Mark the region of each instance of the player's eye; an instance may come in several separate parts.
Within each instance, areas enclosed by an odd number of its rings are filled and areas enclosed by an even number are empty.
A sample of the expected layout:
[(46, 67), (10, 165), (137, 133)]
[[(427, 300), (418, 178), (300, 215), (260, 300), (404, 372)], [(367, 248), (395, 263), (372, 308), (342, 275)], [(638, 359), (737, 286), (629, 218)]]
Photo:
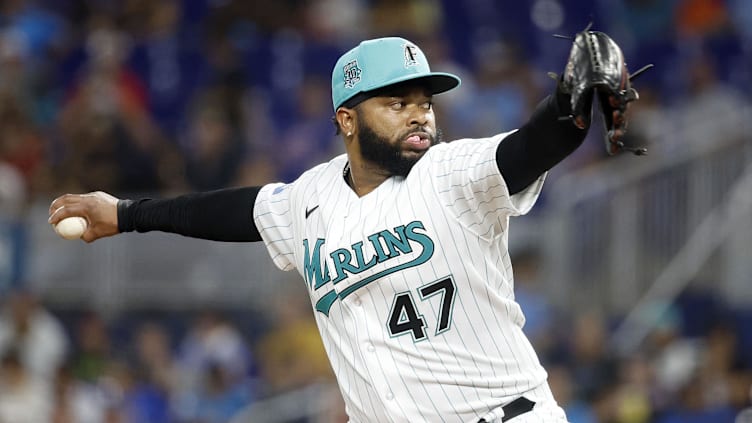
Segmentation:
[(393, 100), (393, 101), (389, 103), (390, 108), (391, 108), (394, 110), (400, 110), (404, 108), (405, 106), (405, 102), (401, 100)]
[(422, 107), (428, 110), (431, 110), (433, 107), (433, 103), (432, 101), (428, 101), (424, 103), (423, 102)]

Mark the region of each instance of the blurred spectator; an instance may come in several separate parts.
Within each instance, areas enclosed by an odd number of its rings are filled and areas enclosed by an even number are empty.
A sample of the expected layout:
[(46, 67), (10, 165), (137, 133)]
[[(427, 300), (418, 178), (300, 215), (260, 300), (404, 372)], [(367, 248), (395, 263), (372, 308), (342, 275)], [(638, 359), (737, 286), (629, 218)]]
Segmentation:
[(546, 351), (550, 351), (555, 340), (550, 335), (555, 317), (553, 308), (545, 294), (544, 289), (541, 285), (539, 270), (541, 263), (540, 252), (534, 247), (519, 252), (511, 259), (514, 264), (514, 277), (515, 301), (520, 305), (525, 317), (524, 331), (541, 356), (546, 357)]
[(208, 14), (207, 21), (208, 25), (221, 28), (234, 28), (244, 22), (248, 22), (258, 27), (265, 32), (269, 33), (293, 27), (300, 27), (303, 16), (303, 8), (307, 2), (296, 0), (285, 0), (263, 3), (259, 2), (237, 1), (214, 1), (206, 2), (211, 9)]
[(23, 177), (15, 167), (0, 160), (0, 213), (7, 217), (12, 218), (20, 216), (23, 205), (26, 204), (27, 198), (26, 186)]
[(228, 422), (236, 414), (254, 400), (251, 387), (244, 381), (238, 382), (234, 376), (224, 367), (218, 363), (211, 363), (205, 370), (203, 384), (197, 395), (195, 411), (186, 415), (188, 421), (206, 423), (219, 423)]
[(178, 359), (182, 370), (196, 377), (185, 381), (180, 386), (197, 386), (201, 384), (202, 374), (211, 366), (218, 365), (225, 369), (231, 380), (239, 380), (248, 376), (252, 365), (250, 352), (246, 348), (243, 337), (234, 325), (214, 312), (204, 312), (198, 316), (193, 326), (180, 347)]
[(231, 410), (236, 411), (241, 405), (250, 402), (252, 386), (248, 383), (252, 364), (251, 357), (244, 340), (234, 325), (213, 312), (205, 312), (198, 316), (193, 326), (180, 346), (178, 361), (180, 376), (179, 388), (176, 394), (174, 407), (179, 419), (190, 421), (202, 421), (201, 418), (212, 418), (211, 423)]
[(93, 312), (88, 312), (78, 323), (75, 339), (77, 348), (73, 357), (72, 364), (72, 371), (76, 378), (89, 383), (98, 383), (99, 379), (104, 375), (107, 365), (112, 353), (111, 347), (110, 336), (105, 322), (99, 315)]
[(613, 38), (619, 40), (619, 44), (624, 51), (626, 57), (633, 57), (639, 50), (658, 43), (663, 43), (674, 39), (674, 26), (675, 6), (681, 0), (600, 0), (601, 9), (607, 20), (607, 26)]
[(618, 423), (649, 423), (653, 421), (654, 379), (651, 365), (645, 357), (636, 354), (620, 361), (619, 366), (618, 383), (615, 393), (615, 413)]
[(575, 394), (575, 386), (576, 382), (573, 378), (571, 372), (566, 366), (558, 365), (548, 367), (548, 381), (554, 396), (561, 407), (565, 410), (568, 420), (572, 423), (596, 423), (595, 415), (589, 404), (581, 400), (581, 398)]
[(308, 164), (314, 162), (323, 162), (327, 158), (344, 151), (341, 143), (335, 135), (335, 131), (330, 119), (333, 113), (331, 109), (330, 82), (319, 78), (308, 78), (301, 84), (296, 94), (297, 119), (289, 127), (282, 129), (273, 150), (275, 167), (278, 171), (277, 178), (283, 181), (292, 181), (308, 168)]
[(245, 154), (240, 169), (237, 184), (245, 186), (260, 186), (275, 180), (276, 170), (271, 156), (277, 137), (270, 115), (270, 106), (271, 100), (268, 92), (259, 88), (254, 88), (246, 92), (242, 102), (242, 119), (244, 124), (240, 135), (244, 142), (243, 150)]
[(539, 91), (529, 64), (517, 45), (510, 41), (498, 39), (488, 41), (476, 47), (477, 70), (475, 92), (451, 104), (452, 110), (447, 113), (451, 127), (462, 128), (464, 137), (480, 137), (512, 130), (522, 125), (536, 103), (540, 100)]
[(216, 91), (208, 91), (198, 98), (190, 114), (186, 145), (186, 178), (192, 190), (203, 191), (223, 188), (234, 184), (238, 177), (240, 166), (244, 157), (243, 144), (236, 127), (232, 125), (231, 120)]
[(20, 352), (11, 348), (4, 351), (0, 356), (0, 423), (44, 423), (49, 422), (53, 406), (49, 384), (44, 382), (26, 369), (22, 362)]
[(16, 98), (5, 92), (0, 91), (0, 161), (14, 166), (24, 179), (24, 186), (28, 189), (29, 197), (34, 197), (41, 189), (50, 190), (47, 172), (47, 162), (48, 158), (45, 149), (45, 143), (35, 127), (31, 119)]
[(656, 321), (653, 331), (649, 335), (644, 350), (650, 355), (655, 371), (655, 388), (658, 392), (659, 398), (656, 399), (658, 408), (663, 408), (667, 403), (671, 403), (682, 386), (688, 382), (694, 373), (700, 358), (700, 345), (697, 340), (682, 337), (682, 327), (683, 323), (680, 315), (674, 306), (669, 305), (667, 308), (657, 303), (654, 307), (650, 307), (644, 316), (647, 322)]
[(92, 185), (114, 192), (132, 192), (153, 190), (161, 186), (157, 167), (167, 147), (147, 111), (147, 93), (142, 82), (123, 63), (130, 46), (130, 38), (120, 30), (106, 16), (96, 16), (91, 19), (91, 28), (87, 38), (87, 51), (89, 55), (89, 62), (60, 115), (60, 123), (65, 142), (65, 153), (61, 171), (64, 188), (76, 191), (94, 189)]
[(57, 68), (66, 51), (70, 49), (74, 40), (70, 33), (74, 24), (64, 19), (48, 7), (44, 7), (43, 2), (24, 0), (11, 0), (0, 3), (0, 65), (3, 70), (0, 74), (0, 91), (13, 97), (21, 105), (31, 122), (45, 128), (54, 120), (53, 116), (57, 111), (58, 101), (55, 97), (60, 89)]
[(257, 90), (250, 87), (249, 75), (263, 71), (252, 67), (248, 70), (244, 66), (244, 54), (249, 54), (241, 41), (235, 39), (231, 28), (219, 24), (224, 20), (215, 17), (209, 24), (206, 45), (207, 66), (203, 71), (201, 81), (203, 87), (195, 92), (190, 107), (186, 109), (187, 117), (179, 142), (187, 159), (186, 176), (192, 189), (211, 189), (255, 181), (260, 185), (273, 179), (273, 164), (267, 154), (276, 142), (269, 115), (271, 99), (266, 98), (264, 89)]
[(591, 405), (595, 417), (595, 421), (607, 423), (618, 423), (618, 398), (617, 394), (618, 384), (614, 382), (602, 386), (600, 390), (594, 393), (590, 399), (585, 401)]
[(227, 116), (231, 125), (236, 129), (245, 124), (242, 120), (242, 110), (244, 95), (248, 89), (249, 83), (247, 76), (247, 71), (244, 67), (243, 56), (243, 50), (237, 45), (230, 32), (230, 28), (218, 26), (213, 26), (209, 30), (205, 47), (205, 53), (208, 64), (203, 82), (205, 90), (214, 92), (219, 105)]
[(101, 380), (100, 385), (106, 393), (108, 398), (108, 418), (119, 423), (170, 423), (169, 404), (166, 394), (148, 382), (140, 378), (136, 369), (131, 366), (126, 362), (117, 360), (110, 360), (107, 364)]
[(747, 396), (748, 406), (742, 410), (739, 413), (733, 423), (752, 423), (752, 384), (750, 384), (746, 392)]
[[(676, 145), (671, 145), (672, 149), (687, 148), (702, 150), (712, 146), (723, 140), (734, 141), (748, 135), (744, 130), (747, 121), (752, 113), (750, 103), (733, 87), (726, 84), (719, 79), (713, 58), (707, 55), (698, 55), (685, 61), (684, 65), (687, 67), (686, 97), (679, 99), (679, 104), (675, 109), (675, 118), (679, 128), (688, 129), (683, 137), (676, 139)], [(693, 125), (694, 122), (702, 122), (702, 125)]]
[(31, 66), (25, 60), (25, 54), (23, 42), (13, 33), (7, 30), (4, 32), (0, 32), (0, 63), (3, 67), (3, 72), (0, 76), (0, 91), (21, 100), (28, 102), (33, 101), (34, 90), (32, 90), (33, 82)]
[[(752, 372), (747, 366), (744, 369), (734, 374), (729, 376), (731, 404), (732, 408), (739, 411), (739, 415), (743, 415), (745, 410), (749, 410), (752, 409)], [(752, 415), (748, 415), (747, 418), (752, 417)]]
[(707, 333), (703, 342), (702, 356), (697, 371), (696, 376), (703, 388), (703, 395), (705, 403), (710, 407), (729, 407), (733, 409), (739, 409), (747, 405), (743, 385), (749, 386), (750, 381), (745, 372), (744, 366), (738, 353), (738, 337), (734, 327), (722, 322), (717, 324)]
[(3, 31), (16, 39), (25, 60), (33, 62), (48, 55), (53, 50), (61, 45), (66, 39), (67, 24), (48, 8), (41, 6), (38, 1), (20, 0), (7, 0), (0, 3), (0, 20)]
[(94, 384), (86, 383), (75, 378), (71, 371), (70, 366), (66, 364), (60, 368), (55, 380), (53, 392), (54, 400), (54, 408), (51, 419), (52, 423), (102, 423), (105, 419), (105, 411), (107, 403), (104, 393)]
[(178, 385), (179, 380), (176, 365), (171, 347), (170, 335), (164, 326), (157, 322), (148, 322), (138, 327), (135, 337), (135, 361), (143, 373), (143, 378), (151, 384), (166, 393), (172, 392)]
[(676, 26), (680, 35), (685, 36), (706, 36), (723, 31), (729, 30), (729, 17), (724, 0), (685, 0), (677, 3), (676, 18)]
[(51, 314), (40, 305), (37, 298), (28, 292), (16, 292), (9, 295), (4, 305), (3, 314), (0, 318), (0, 354), (9, 351), (14, 351), (18, 359), (33, 378), (37, 378), (51, 385), (53, 378), (66, 357), (69, 348), (67, 336), (57, 318)]
[(267, 390), (272, 393), (277, 393), (304, 387), (309, 384), (333, 379), (333, 374), (319, 335), (316, 324), (310, 313), (310, 307), (307, 303), (307, 299), (295, 294), (289, 294), (276, 300), (275, 315), (273, 327), (257, 342), (258, 360)]
[(577, 395), (587, 401), (593, 401), (600, 393), (610, 391), (612, 384), (616, 379), (617, 371), (615, 359), (607, 353), (606, 331), (604, 318), (598, 313), (591, 311), (582, 313), (576, 316), (568, 349), (570, 355), (568, 364), (572, 366), (573, 376), (577, 383)]
[(742, 48), (745, 50), (747, 59), (751, 58), (752, 52), (752, 26), (752, 5), (749, 1), (743, 0), (729, 0), (727, 4), (728, 4), (730, 18), (734, 23), (736, 31), (740, 34)]
[(370, 16), (369, 11), (366, 7), (366, 0), (320, 0), (308, 3), (305, 13), (305, 34), (319, 42), (331, 42), (354, 41), (368, 32), (368, 24), (367, 20)]
[(377, 0), (371, 6), (371, 36), (387, 36), (399, 34), (412, 38), (416, 36), (434, 33), (438, 28), (443, 17), (442, 9), (436, 0)]
[(126, 3), (124, 11), (126, 26), (135, 37), (133, 50), (129, 58), (129, 63), (144, 82), (149, 94), (148, 103), (150, 112), (165, 132), (171, 136), (175, 136), (186, 111), (186, 107), (197, 86), (206, 61), (200, 52), (201, 40), (199, 30), (192, 25), (183, 25), (183, 2), (172, 0), (154, 2), (146, 0), (131, 0)]
[(712, 404), (704, 395), (704, 387), (701, 380), (693, 379), (681, 388), (678, 400), (672, 408), (671, 406), (657, 423), (707, 423), (732, 422), (736, 416), (736, 412), (729, 405), (720, 405)]

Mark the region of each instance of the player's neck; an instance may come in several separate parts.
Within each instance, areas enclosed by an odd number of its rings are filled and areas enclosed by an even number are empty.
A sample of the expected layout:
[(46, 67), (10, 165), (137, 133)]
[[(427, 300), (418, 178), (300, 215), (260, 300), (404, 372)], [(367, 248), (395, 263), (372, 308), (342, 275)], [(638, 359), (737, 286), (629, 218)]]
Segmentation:
[(386, 180), (390, 177), (384, 170), (365, 162), (362, 161), (358, 162), (348, 162), (343, 173), (346, 182), (359, 198), (368, 194), (374, 190)]

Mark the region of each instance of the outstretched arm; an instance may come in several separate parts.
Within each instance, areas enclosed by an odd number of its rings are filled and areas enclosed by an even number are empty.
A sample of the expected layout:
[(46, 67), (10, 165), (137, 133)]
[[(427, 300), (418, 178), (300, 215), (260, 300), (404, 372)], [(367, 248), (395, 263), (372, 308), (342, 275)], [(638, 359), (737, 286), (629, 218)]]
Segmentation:
[(54, 224), (67, 217), (76, 216), (84, 217), (88, 222), (88, 227), (81, 239), (87, 242), (129, 231), (147, 232), (154, 230), (209, 240), (245, 242), (262, 240), (253, 220), (253, 207), (260, 187), (244, 187), (189, 194), (170, 199), (158, 199), (122, 200), (102, 192), (98, 192), (79, 195), (67, 194), (54, 200), (51, 205), (49, 223)]

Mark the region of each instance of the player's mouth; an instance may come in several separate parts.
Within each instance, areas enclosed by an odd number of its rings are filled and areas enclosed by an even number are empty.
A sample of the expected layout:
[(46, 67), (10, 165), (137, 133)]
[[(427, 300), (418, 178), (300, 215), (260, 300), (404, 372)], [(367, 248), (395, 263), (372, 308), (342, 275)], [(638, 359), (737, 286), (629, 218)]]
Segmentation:
[(427, 149), (432, 145), (431, 137), (428, 133), (424, 132), (415, 132), (407, 135), (404, 139), (404, 143), (410, 150), (417, 151), (422, 151)]

